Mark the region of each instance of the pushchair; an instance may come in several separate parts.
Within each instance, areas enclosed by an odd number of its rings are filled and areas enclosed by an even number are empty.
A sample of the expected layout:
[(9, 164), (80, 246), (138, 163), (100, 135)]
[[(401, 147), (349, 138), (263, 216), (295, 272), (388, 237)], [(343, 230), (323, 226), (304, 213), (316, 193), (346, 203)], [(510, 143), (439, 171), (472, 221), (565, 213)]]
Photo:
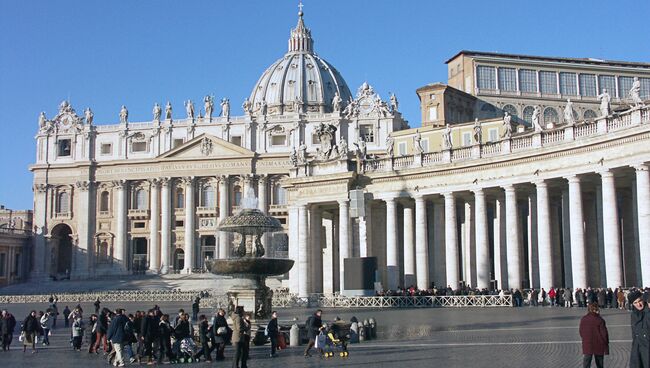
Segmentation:
[(347, 342), (345, 338), (337, 336), (337, 335), (333, 329), (323, 329), (320, 333), (317, 338), (317, 346), (321, 351), (324, 358), (333, 357), (335, 352), (336, 351), (340, 357), (347, 357), (349, 354), (347, 350)]
[(190, 363), (194, 361), (194, 357), (198, 351), (198, 347), (194, 340), (190, 338), (185, 338), (181, 340), (179, 347), (179, 352), (177, 356), (177, 361), (180, 363)]

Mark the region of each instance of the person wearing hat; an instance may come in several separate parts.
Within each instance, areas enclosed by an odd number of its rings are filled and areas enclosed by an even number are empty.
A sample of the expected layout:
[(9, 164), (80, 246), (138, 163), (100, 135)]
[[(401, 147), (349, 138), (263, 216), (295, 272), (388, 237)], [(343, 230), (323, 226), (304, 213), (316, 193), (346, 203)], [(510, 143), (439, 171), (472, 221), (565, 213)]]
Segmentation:
[(631, 351), (629, 368), (650, 368), (650, 311), (641, 291), (635, 290), (629, 293), (629, 301), (632, 306), (631, 320), (632, 336), (633, 337)]
[(609, 355), (609, 345), (608, 332), (605, 321), (600, 315), (600, 310), (597, 303), (590, 303), (588, 306), (588, 313), (581, 319), (580, 323), (579, 332), (582, 340), (583, 360), (583, 367), (587, 368), (591, 367), (592, 358), (595, 357), (596, 367), (603, 368), (604, 355)]

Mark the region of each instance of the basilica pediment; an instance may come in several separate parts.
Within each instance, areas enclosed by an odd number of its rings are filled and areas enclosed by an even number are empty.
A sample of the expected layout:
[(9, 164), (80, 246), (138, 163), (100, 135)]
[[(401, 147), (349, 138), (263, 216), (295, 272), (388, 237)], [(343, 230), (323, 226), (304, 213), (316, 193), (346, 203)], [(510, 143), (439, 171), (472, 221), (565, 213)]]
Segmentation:
[(167, 152), (159, 156), (160, 158), (189, 159), (195, 159), (215, 157), (240, 157), (253, 156), (254, 152), (214, 136), (206, 134), (202, 134), (174, 149)]

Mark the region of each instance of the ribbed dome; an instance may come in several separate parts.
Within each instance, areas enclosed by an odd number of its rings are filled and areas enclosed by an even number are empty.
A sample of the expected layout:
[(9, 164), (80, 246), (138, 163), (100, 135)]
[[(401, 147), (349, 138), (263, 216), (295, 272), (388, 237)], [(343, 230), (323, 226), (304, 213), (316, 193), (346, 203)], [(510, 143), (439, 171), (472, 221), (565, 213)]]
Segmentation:
[(261, 76), (252, 91), (249, 99), (254, 109), (258, 109), (263, 100), (267, 103), (267, 114), (280, 114), (288, 112), (294, 112), (295, 107), (299, 107), (302, 112), (332, 112), (332, 101), (337, 91), (343, 102), (347, 101), (351, 94), (349, 89), (343, 78), (336, 69), (313, 52), (313, 43), (310, 30), (305, 27), (301, 11), (296, 28), (291, 31), (288, 53), (271, 65)]

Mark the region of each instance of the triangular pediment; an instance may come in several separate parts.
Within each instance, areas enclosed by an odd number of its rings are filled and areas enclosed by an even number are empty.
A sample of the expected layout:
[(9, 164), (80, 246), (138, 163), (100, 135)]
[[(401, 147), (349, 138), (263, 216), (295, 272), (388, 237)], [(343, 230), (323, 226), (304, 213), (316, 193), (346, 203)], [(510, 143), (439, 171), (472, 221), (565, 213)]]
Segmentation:
[(228, 157), (242, 157), (253, 156), (254, 152), (214, 136), (210, 135), (204, 133), (187, 142), (182, 145), (171, 150), (159, 156), (161, 158), (181, 158), (186, 159)]

